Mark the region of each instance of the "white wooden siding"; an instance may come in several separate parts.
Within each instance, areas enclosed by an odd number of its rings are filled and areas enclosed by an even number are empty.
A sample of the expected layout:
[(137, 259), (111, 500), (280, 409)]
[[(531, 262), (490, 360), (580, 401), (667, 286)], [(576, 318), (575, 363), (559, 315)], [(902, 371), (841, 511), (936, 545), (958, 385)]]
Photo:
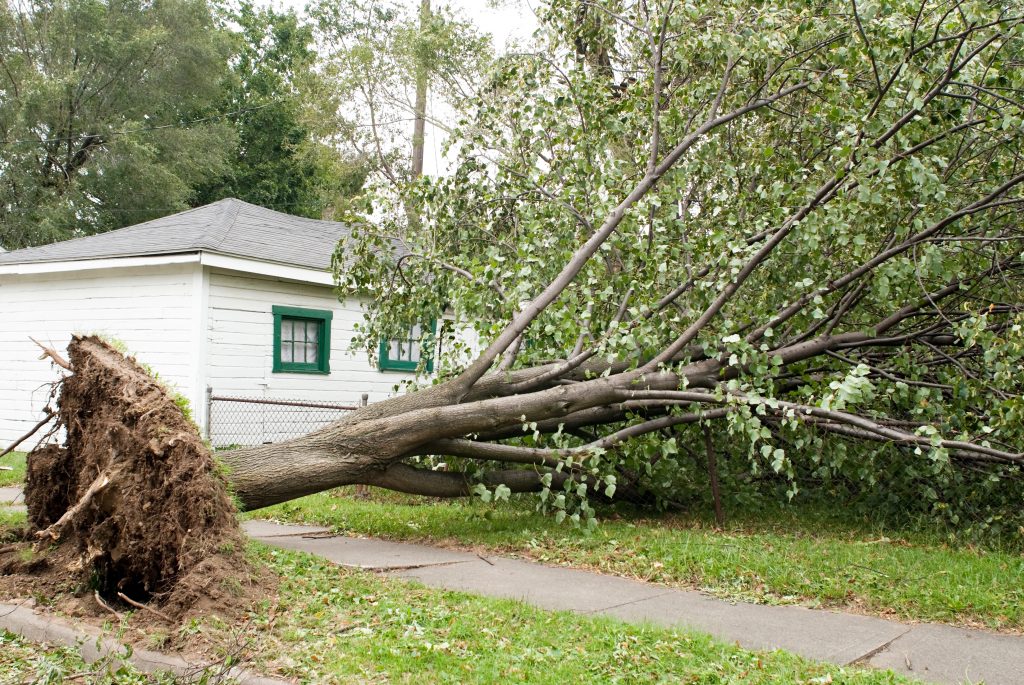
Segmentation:
[[(217, 395), (230, 395), (340, 402), (357, 405), (363, 392), (374, 402), (396, 394), (395, 385), (413, 376), (407, 373), (383, 372), (370, 365), (364, 351), (352, 351), (351, 344), (355, 324), (364, 318), (357, 300), (338, 301), (331, 287), (282, 281), (268, 278), (214, 270), (209, 273), (209, 308), (206, 351), (206, 381)], [(272, 372), (273, 340), (273, 320), (272, 309), (274, 305), (333, 311), (329, 375)]]
[[(365, 392), (373, 403), (402, 391), (395, 388), (412, 374), (379, 370), (369, 364), (365, 352), (351, 350), (354, 325), (364, 318), (357, 300), (338, 302), (331, 287), (217, 269), (188, 263), (53, 273), (0, 274), (0, 449), (36, 424), (49, 396), (49, 384), (59, 376), (48, 361), (42, 360), (29, 335), (64, 351), (72, 333), (98, 333), (120, 340), (141, 361), (153, 368), (169, 385), (190, 399), (197, 424), (205, 428), (205, 388), (210, 385), (216, 394), (319, 401), (337, 401), (356, 406)], [(272, 373), (274, 305), (333, 311), (329, 375)]]
[(194, 406), (201, 405), (204, 388), (200, 387), (195, 354), (198, 344), (194, 302), (199, 264), (176, 264), (172, 265), (108, 269), (46, 274), (0, 275), (0, 447), (6, 446), (38, 421), (49, 396), (49, 385), (58, 375), (48, 360), (39, 360), (39, 350), (29, 339), (29, 335), (63, 352), (73, 333), (98, 333), (120, 340), (140, 361), (149, 365), (163, 380), (190, 399)]

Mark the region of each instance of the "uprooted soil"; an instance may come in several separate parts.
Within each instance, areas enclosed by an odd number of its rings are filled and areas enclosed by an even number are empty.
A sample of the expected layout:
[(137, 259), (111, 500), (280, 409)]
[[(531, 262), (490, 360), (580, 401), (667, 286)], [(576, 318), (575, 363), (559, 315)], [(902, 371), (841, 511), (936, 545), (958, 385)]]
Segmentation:
[(78, 606), (92, 605), (98, 615), (110, 610), (92, 599), (96, 593), (112, 608), (131, 609), (118, 593), (160, 611), (139, 613), (160, 621), (159, 614), (176, 623), (200, 614), (214, 614), (228, 620), (242, 616), (256, 600), (270, 592), (268, 575), (250, 565), (244, 555), (244, 540), (225, 481), (196, 429), (164, 387), (131, 358), (127, 358), (96, 336), (75, 337), (68, 348), (71, 373), (61, 381), (56, 416), (66, 436), (63, 446), (42, 446), (29, 454), (25, 495), (29, 521), (21, 541), (0, 546), (0, 595), (79, 597)]

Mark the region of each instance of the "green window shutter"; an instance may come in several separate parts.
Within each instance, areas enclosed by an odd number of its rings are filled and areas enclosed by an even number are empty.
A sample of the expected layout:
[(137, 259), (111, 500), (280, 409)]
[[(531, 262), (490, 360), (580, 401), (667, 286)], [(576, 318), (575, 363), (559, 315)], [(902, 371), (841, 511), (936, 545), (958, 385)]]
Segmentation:
[(326, 310), (320, 310), (281, 306), (273, 306), (273, 359), (272, 372), (277, 373), (302, 373), (326, 375), (330, 373), (329, 363), (331, 344), (330, 337), (333, 312)]
[(425, 368), (428, 373), (433, 372), (434, 365), (433, 350), (436, 341), (437, 319), (430, 321), (430, 334), (427, 339), (430, 343), (430, 349), (425, 351), (421, 347), (422, 330), (419, 324), (415, 324), (409, 328), (409, 334), (407, 338), (381, 339), (379, 347), (379, 366), (380, 370), (403, 371), (415, 371), (419, 366), (421, 359), (425, 361)]

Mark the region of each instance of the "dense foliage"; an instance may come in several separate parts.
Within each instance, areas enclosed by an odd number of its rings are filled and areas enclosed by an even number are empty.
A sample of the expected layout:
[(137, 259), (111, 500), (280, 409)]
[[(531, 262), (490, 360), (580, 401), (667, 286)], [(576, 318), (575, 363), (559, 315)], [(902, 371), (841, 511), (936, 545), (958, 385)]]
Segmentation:
[(231, 157), (227, 173), (198, 188), (191, 204), (200, 205), (226, 197), (233, 197), (296, 215), (319, 218), (340, 200), (358, 193), (370, 168), (365, 158), (350, 151), (347, 155), (336, 149), (331, 136), (337, 133), (323, 112), (338, 108), (338, 97), (329, 91), (320, 74), (312, 26), (302, 22), (294, 12), (281, 12), (243, 1), (238, 8), (224, 13), (227, 25), (238, 29), (232, 33), (233, 47), (229, 75), (222, 99), (210, 109), (215, 112), (238, 112), (230, 117), (239, 142)]
[(236, 142), (232, 128), (223, 118), (203, 115), (208, 103), (218, 98), (226, 76), (229, 46), (216, 25), (205, 0), (162, 0), (158, 2), (83, 0), (37, 0), (25, 3), (5, 2), (0, 9), (0, 190), (0, 246), (12, 249), (139, 222), (185, 208), (195, 184), (227, 172), (226, 158)]
[[(511, 445), (543, 447), (576, 476), (541, 491), (543, 506), (582, 521), (592, 510), (587, 496), (632, 481), (664, 503), (705, 495), (705, 430), (735, 492), (758, 484), (792, 497), (802, 489), (896, 514), (929, 514), (962, 526), (1013, 533), (1021, 526), (1024, 356), (1020, 206), (1024, 32), (1018, 5), (982, 2), (656, 2), (551, 0), (542, 8), (538, 50), (505, 57), (490, 74), (455, 136), (459, 163), (450, 176), (424, 180), (376, 213), (339, 252), (339, 276), (347, 286), (376, 294), (362, 338), (372, 355), (375, 341), (452, 308), (455, 329), (470, 329), (485, 345), (515, 334), (508, 321), (529, 325), (515, 344), (498, 344), (509, 372), (561, 359), (561, 372), (544, 380), (572, 385), (593, 376), (676, 370), (681, 377), (676, 393), (642, 391), (603, 421), (527, 424)], [(442, 367), (451, 376), (466, 369), (467, 349), (447, 339)], [(601, 438), (664, 415), (678, 418), (660, 428)], [(560, 289), (551, 290), (582, 256), (584, 264)], [(404, 244), (396, 268), (392, 244)]]
[(0, 14), (0, 247), (12, 249), (119, 228), (229, 196), (304, 216), (319, 217), (360, 190), (370, 166), (344, 139), (333, 116), (340, 103), (319, 77), (313, 30), (293, 13), (257, 8), (245, 2), (230, 10), (207, 0), (37, 0), (29, 3), (5, 1)]

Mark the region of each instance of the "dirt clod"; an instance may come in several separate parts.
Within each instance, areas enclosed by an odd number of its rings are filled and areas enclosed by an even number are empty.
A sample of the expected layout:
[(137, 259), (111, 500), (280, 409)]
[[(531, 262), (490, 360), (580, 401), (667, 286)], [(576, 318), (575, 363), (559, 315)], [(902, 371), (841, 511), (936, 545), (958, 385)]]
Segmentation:
[(57, 416), (66, 436), (64, 446), (45, 446), (29, 453), (25, 494), (29, 526), (25, 541), (0, 548), (0, 591), (68, 592), (80, 596), (96, 591), (111, 604), (118, 603), (118, 591), (139, 602), (151, 603), (176, 621), (197, 614), (215, 613), (227, 619), (241, 614), (266, 591), (266, 575), (252, 568), (244, 556), (244, 541), (225, 482), (196, 429), (164, 387), (135, 362), (95, 336), (75, 337), (68, 348), (72, 373), (61, 382)]

